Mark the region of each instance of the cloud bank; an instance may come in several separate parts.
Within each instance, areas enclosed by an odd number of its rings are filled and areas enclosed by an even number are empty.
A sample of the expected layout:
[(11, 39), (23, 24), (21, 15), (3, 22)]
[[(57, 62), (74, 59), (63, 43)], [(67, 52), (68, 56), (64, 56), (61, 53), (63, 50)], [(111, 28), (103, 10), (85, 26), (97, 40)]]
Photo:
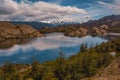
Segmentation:
[(28, 21), (51, 21), (62, 20), (63, 17), (66, 17), (66, 19), (64, 19), (64, 21), (67, 20), (73, 19), (72, 18), (71, 19), (72, 15), (79, 14), (79, 15), (83, 14), (87, 14), (87, 13), (84, 9), (80, 9), (76, 7), (66, 6), (62, 6), (58, 4), (45, 2), (41, 1), (39, 1), (34, 3), (27, 1), (29, 0), (22, 1), (19, 3), (18, 3), (13, 0), (0, 0), (0, 20), (13, 20)]

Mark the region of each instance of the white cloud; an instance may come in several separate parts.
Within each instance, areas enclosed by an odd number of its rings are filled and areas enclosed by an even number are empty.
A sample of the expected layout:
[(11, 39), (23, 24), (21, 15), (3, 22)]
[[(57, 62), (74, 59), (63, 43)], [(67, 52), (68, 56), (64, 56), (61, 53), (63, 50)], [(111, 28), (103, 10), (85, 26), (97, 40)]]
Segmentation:
[(97, 2), (102, 5), (102, 6), (111, 11), (112, 11), (112, 14), (120, 15), (120, 0), (114, 0), (113, 3), (106, 3), (101, 1)]
[[(66, 17), (68, 16), (72, 17), (73, 14), (84, 14), (88, 13), (83, 9), (80, 9), (76, 7), (66, 6), (62, 6), (58, 4), (53, 3), (49, 3), (41, 1), (40, 1), (33, 3), (32, 3), (27, 0), (23, 1), (20, 3), (18, 3), (12, 0), (0, 0), (0, 20), (17, 20), (32, 21), (45, 21), (54, 20), (58, 19), (62, 17)], [(68, 20), (68, 18), (65, 19)]]

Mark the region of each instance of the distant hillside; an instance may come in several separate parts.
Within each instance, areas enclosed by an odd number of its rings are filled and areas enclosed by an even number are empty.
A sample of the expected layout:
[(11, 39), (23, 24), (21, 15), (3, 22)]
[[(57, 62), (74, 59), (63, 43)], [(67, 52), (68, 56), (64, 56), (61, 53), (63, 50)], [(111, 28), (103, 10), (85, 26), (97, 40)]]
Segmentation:
[(108, 28), (112, 28), (108, 30), (112, 31), (112, 29), (116, 28), (120, 28), (120, 15), (112, 15), (110, 16), (106, 16), (102, 18), (101, 18), (98, 20), (91, 20), (86, 23), (81, 24), (82, 26), (91, 27), (95, 26), (98, 27), (102, 25), (106, 25), (110, 27)]
[(91, 20), (86, 23), (81, 24), (81, 26), (90, 27), (88, 28), (95, 27), (93, 26), (99, 27), (103, 25), (107, 25), (108, 26), (108, 30), (106, 31), (111, 32), (115, 32), (120, 33), (120, 15), (112, 15), (110, 16), (106, 16), (102, 18), (101, 18), (98, 20)]
[(42, 28), (40, 31), (40, 32), (45, 33), (59, 32), (63, 32), (66, 36), (74, 36), (81, 37), (81, 36), (90, 34), (93, 35), (101, 35), (99, 36), (104, 35), (106, 35), (106, 33), (113, 33), (111, 32), (116, 33), (120, 33), (120, 15), (110, 15), (112, 16), (107, 16), (102, 18), (98, 20), (91, 20), (85, 23), (79, 24), (74, 24), (60, 25), (56, 26), (58, 27), (52, 28)]
[(120, 15), (112, 15), (110, 16), (106, 16), (97, 20), (90, 20), (87, 22), (80, 25), (82, 25), (88, 27), (96, 26), (99, 27), (99, 26), (105, 24), (103, 25), (108, 25), (110, 27), (120, 27)]
[(13, 21), (10, 23), (17, 24), (25, 24), (30, 25), (36, 29), (39, 29), (45, 27), (54, 27), (54, 25), (49, 23), (36, 22), (23, 22), (15, 21), (17, 22)]
[(15, 25), (7, 21), (0, 21), (0, 41), (1, 41), (11, 38), (15, 38), (28, 37), (39, 37), (43, 35), (39, 32), (39, 31), (35, 29), (31, 26), (26, 24), (17, 24)]
[[(110, 15), (112, 16), (107, 16), (102, 18), (98, 20), (91, 20), (85, 23), (80, 24), (76, 23), (55, 23), (57, 24), (51, 23), (35, 22), (18, 22), (20, 21), (16, 22), (14, 21), (9, 25), (8, 24), (7, 27), (10, 26), (12, 24), (14, 26), (18, 24), (20, 25), (23, 24), (26, 24), (26, 26), (29, 25), (29, 26), (34, 28), (38, 30), (40, 30), (40, 32), (44, 34), (48, 33), (57, 32), (61, 32), (65, 34), (63, 35), (70, 36), (75, 37), (75, 36), (79, 37), (87, 35), (89, 35), (89, 34), (94, 36), (98, 35), (101, 36), (105, 36), (107, 32), (108, 33), (120, 33), (120, 15)], [(1, 27), (6, 25), (6, 24), (2, 25)], [(2, 20), (1, 22), (0, 24), (2, 24)], [(14, 30), (13, 30), (14, 32), (16, 31)], [(12, 31), (10, 28), (9, 29)], [(1, 34), (3, 34), (2, 32)], [(11, 35), (10, 33), (9, 35)], [(25, 25), (22, 25), (23, 26)], [(8, 37), (8, 34), (7, 35)]]

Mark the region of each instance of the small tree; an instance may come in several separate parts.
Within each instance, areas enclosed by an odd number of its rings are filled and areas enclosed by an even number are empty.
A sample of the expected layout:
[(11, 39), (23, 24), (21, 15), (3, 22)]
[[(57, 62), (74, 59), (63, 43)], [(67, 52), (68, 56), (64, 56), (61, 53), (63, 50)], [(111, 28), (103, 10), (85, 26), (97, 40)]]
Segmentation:
[(82, 52), (86, 51), (87, 47), (87, 44), (82, 44), (80, 47), (80, 52)]
[(56, 68), (55, 72), (56, 76), (59, 80), (64, 80), (66, 74), (65, 70), (66, 72), (65, 68), (66, 70), (66, 59), (64, 58), (64, 54), (65, 53), (61, 52), (60, 51), (59, 56), (56, 60)]
[(35, 80), (41, 80), (42, 78), (42, 65), (39, 64), (39, 62), (35, 61), (32, 63), (32, 67), (29, 77), (31, 77)]

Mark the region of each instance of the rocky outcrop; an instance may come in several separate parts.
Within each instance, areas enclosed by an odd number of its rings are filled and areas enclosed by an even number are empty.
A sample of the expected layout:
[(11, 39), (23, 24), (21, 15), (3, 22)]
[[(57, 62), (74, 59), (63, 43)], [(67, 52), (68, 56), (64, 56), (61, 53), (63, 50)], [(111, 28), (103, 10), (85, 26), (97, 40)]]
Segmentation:
[(5, 38), (14, 37), (18, 35), (19, 34), (20, 34), (19, 28), (18, 30), (15, 25), (14, 25), (9, 22), (0, 22), (0, 37), (3, 38), (4, 37)]
[(88, 34), (88, 30), (84, 28), (80, 27), (79, 29), (68, 32), (65, 33), (66, 36), (70, 36), (74, 37), (75, 36), (79, 37), (84, 36)]
[(99, 36), (103, 36), (106, 35), (107, 31), (106, 32), (107, 26), (106, 26), (102, 25), (104, 26), (99, 27), (101, 28), (93, 27), (90, 34), (94, 36), (99, 35)]
[(95, 36), (96, 35), (102, 35), (101, 31), (99, 31), (101, 30), (96, 27), (93, 27), (91, 35)]
[(76, 28), (74, 26), (70, 27), (72, 26), (68, 27), (70, 26), (65, 27), (61, 27), (49, 28), (43, 28), (39, 31), (42, 32), (43, 34), (56, 32), (60, 32), (64, 33), (65, 36), (76, 37), (80, 37), (88, 35), (88, 34), (94, 36), (98, 36), (96, 35), (101, 36), (102, 36), (106, 35), (107, 31), (105, 31), (109, 28), (108, 27), (107, 25), (103, 25), (99, 27), (93, 27), (89, 28), (83, 27), (80, 26)]
[(108, 25), (102, 25), (101, 24), (100, 29), (104, 29), (107, 30), (109, 28)]
[(21, 33), (21, 35), (24, 35), (30, 37), (36, 37), (43, 36), (39, 33), (41, 32), (39, 32), (35, 29), (29, 25), (23, 24), (18, 24), (20, 25), (16, 25), (16, 26), (19, 30)]
[(89, 34), (93, 36), (99, 35), (97, 36), (105, 36), (107, 32), (106, 29), (108, 28), (105, 26), (101, 26), (100, 28), (96, 27), (94, 27), (91, 29), (89, 29), (81, 27), (79, 29), (73, 30), (69, 32), (65, 32), (66, 37), (67, 36), (69, 36), (76, 37), (74, 36), (79, 37), (84, 36)]
[(76, 30), (78, 31), (72, 31), (64, 34), (67, 36), (71, 36), (72, 37), (77, 36), (81, 36), (82, 35), (80, 31)]
[(28, 25), (23, 24), (19, 25), (13, 25), (12, 23), (4, 21), (1, 21), (0, 24), (0, 40), (11, 38), (15, 38), (28, 37), (37, 37), (42, 36), (40, 33), (40, 32)]
[(83, 36), (87, 35), (88, 34), (88, 30), (84, 28), (79, 28), (79, 29)]

